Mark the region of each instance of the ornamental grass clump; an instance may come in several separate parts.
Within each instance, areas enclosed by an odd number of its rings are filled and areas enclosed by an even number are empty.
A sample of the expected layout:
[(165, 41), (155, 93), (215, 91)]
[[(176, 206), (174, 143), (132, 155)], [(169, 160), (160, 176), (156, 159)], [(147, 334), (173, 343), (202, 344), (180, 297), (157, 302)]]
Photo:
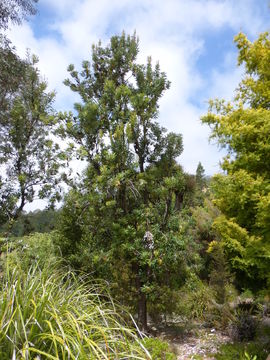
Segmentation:
[(150, 355), (141, 343), (138, 332), (128, 327), (123, 319), (126, 315), (112, 301), (108, 293), (100, 286), (87, 284), (69, 271), (63, 273), (55, 268), (45, 267), (41, 270), (37, 264), (30, 268), (28, 272), (22, 272), (18, 266), (11, 270), (7, 269), (1, 280), (0, 297), (0, 360), (21, 359), (64, 359), (76, 359), (80, 360), (89, 359), (151, 359)]

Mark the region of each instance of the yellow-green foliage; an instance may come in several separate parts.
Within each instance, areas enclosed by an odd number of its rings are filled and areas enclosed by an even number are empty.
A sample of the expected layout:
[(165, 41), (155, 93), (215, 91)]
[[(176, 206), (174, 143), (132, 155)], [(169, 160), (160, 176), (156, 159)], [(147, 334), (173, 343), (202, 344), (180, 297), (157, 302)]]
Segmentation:
[(143, 342), (143, 343), (147, 349), (151, 352), (152, 358), (154, 360), (176, 360), (176, 355), (171, 351), (168, 343), (158, 338), (145, 338)]
[(7, 262), (7, 270), (1, 280), (0, 289), (0, 360), (20, 359), (24, 360), (33, 359), (88, 359), (152, 359), (141, 343), (134, 330), (130, 329), (119, 314), (126, 315), (115, 306), (106, 292), (99, 286), (87, 285), (79, 280), (70, 272), (62, 273), (45, 265), (42, 271), (36, 263), (26, 272), (21, 270), (17, 267), (9, 270)]
[[(238, 225), (234, 219), (228, 219), (224, 216), (219, 216), (214, 222), (213, 227), (221, 239), (221, 243), (230, 261), (231, 266), (235, 270), (241, 269), (250, 279), (254, 276), (254, 269), (256, 269), (256, 276), (259, 276), (261, 279), (267, 276), (269, 270), (267, 266), (267, 261), (265, 261), (265, 257), (270, 253), (270, 245), (263, 241), (261, 237), (249, 234), (247, 230)], [(209, 253), (215, 245), (215, 242), (212, 242), (209, 247)]]
[(218, 218), (214, 225), (238, 278), (241, 279), (243, 272), (252, 287), (262, 288), (270, 278), (270, 184), (270, 160), (269, 156), (270, 150), (270, 93), (269, 89), (270, 79), (269, 63), (270, 59), (270, 33), (261, 34), (253, 43), (248, 40), (244, 34), (240, 33), (235, 39), (239, 52), (238, 62), (245, 66), (246, 73), (238, 88), (233, 102), (228, 103), (223, 100), (211, 100), (209, 104), (209, 112), (202, 119), (203, 123), (210, 125), (212, 130), (211, 138), (217, 140), (220, 146), (227, 150), (227, 155), (223, 160), (221, 166), (226, 175), (216, 175), (213, 180), (214, 202), (225, 216)]
[(209, 314), (213, 310), (212, 301), (214, 297), (214, 293), (210, 287), (206, 285), (200, 280), (195, 275), (191, 274), (189, 279), (186, 284), (179, 293), (178, 313), (188, 319), (207, 319)]
[(2, 267), (5, 267), (6, 257), (8, 253), (8, 257), (10, 266), (15, 265), (19, 263), (21, 268), (26, 271), (37, 260), (41, 268), (49, 262), (53, 263), (59, 261), (56, 256), (57, 252), (60, 256), (60, 252), (53, 245), (53, 241), (54, 233), (36, 233), (31, 235), (22, 237), (15, 238), (4, 238), (0, 239), (0, 243), (1, 261)]

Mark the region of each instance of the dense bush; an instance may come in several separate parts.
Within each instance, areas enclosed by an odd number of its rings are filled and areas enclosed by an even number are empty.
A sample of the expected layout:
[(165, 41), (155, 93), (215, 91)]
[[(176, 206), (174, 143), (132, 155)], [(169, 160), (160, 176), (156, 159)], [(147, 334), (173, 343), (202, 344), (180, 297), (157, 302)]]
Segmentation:
[(160, 339), (156, 338), (145, 338), (143, 342), (144, 346), (148, 349), (152, 356), (152, 360), (176, 360), (176, 356), (170, 349), (168, 343)]
[(54, 247), (53, 242), (54, 233), (46, 233), (42, 234), (36, 233), (31, 235), (22, 237), (15, 238), (0, 238), (0, 252), (2, 255), (0, 261), (0, 266), (5, 267), (5, 263), (8, 254), (9, 267), (15, 265), (19, 263), (22, 270), (27, 271), (30, 266), (37, 260), (41, 268), (49, 262), (53, 263), (59, 260), (56, 255), (56, 254), (60, 255), (60, 251), (59, 251)]
[(21, 237), (25, 235), (29, 235), (31, 233), (43, 233), (52, 231), (55, 227), (60, 211), (51, 209), (44, 210), (34, 210), (36, 211), (26, 213), (24, 212), (15, 220), (9, 221), (2, 225), (0, 225), (0, 233), (4, 234), (8, 233), (10, 236)]
[(234, 340), (239, 341), (249, 341), (254, 340), (255, 337), (258, 324), (257, 320), (250, 313), (243, 311), (239, 311), (233, 324), (232, 325), (232, 333)]
[(256, 343), (236, 343), (232, 344), (228, 343), (230, 344), (225, 344), (220, 347), (219, 353), (215, 356), (216, 360), (266, 360), (268, 353), (268, 349), (265, 348), (262, 344)]
[(186, 284), (183, 288), (179, 293), (178, 308), (178, 313), (183, 316), (189, 319), (198, 319), (203, 320), (207, 319), (209, 315), (213, 308), (212, 300), (214, 296), (212, 289), (196, 277), (195, 275), (191, 274), (189, 279)]

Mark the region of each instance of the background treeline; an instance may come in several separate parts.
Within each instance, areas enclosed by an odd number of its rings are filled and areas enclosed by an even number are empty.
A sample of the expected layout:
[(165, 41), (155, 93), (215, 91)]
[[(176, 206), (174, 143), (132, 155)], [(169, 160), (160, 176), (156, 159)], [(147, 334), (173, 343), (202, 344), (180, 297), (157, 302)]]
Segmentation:
[[(37, 260), (46, 273), (50, 278), (67, 264), (76, 274), (87, 273), (96, 281), (104, 281), (114, 299), (134, 316), (140, 328), (147, 331), (155, 324), (166, 324), (178, 318), (187, 323), (194, 319), (203, 321), (210, 326), (225, 327), (231, 324), (235, 340), (253, 340), (257, 335), (257, 323), (254, 319), (254, 311), (263, 310), (264, 317), (269, 309), (270, 269), (270, 119), (269, 115), (270, 93), (270, 38), (268, 33), (262, 34), (252, 44), (243, 33), (234, 38), (239, 51), (239, 65), (244, 64), (245, 74), (231, 103), (220, 100), (210, 100), (208, 112), (201, 121), (211, 126), (211, 137), (228, 152), (221, 164), (223, 172), (210, 178), (205, 176), (203, 165), (199, 163), (195, 174), (187, 174), (180, 165), (183, 143), (181, 134), (169, 132), (158, 123), (159, 100), (170, 87), (166, 74), (148, 58), (146, 64), (138, 64), (139, 41), (136, 35), (114, 35), (106, 46), (100, 42), (92, 47), (91, 59), (82, 62), (82, 68), (78, 70), (71, 64), (68, 69), (69, 76), (63, 83), (80, 96), (80, 102), (74, 104), (74, 112), (56, 112), (53, 107), (54, 93), (49, 91), (37, 68), (38, 59), (29, 53), (25, 59), (19, 58), (4, 32), (10, 21), (19, 23), (24, 16), (35, 12), (34, 1), (14, 1), (1, 2), (0, 93), (0, 209), (2, 300), (7, 304), (12, 278), (6, 268), (20, 264), (23, 273)], [(126, 335), (122, 333), (120, 337), (110, 332), (108, 343), (116, 339), (120, 343), (115, 347), (102, 344), (93, 350), (93, 355), (102, 358), (130, 348), (133, 358), (150, 355), (132, 330), (128, 331), (128, 342), (122, 342)], [(91, 346), (85, 338), (79, 351), (77, 343), (72, 341), (65, 351), (55, 339), (42, 350), (64, 359), (73, 351), (89, 352)], [(21, 329), (9, 335), (9, 339), (19, 339), (17, 347), (21, 355), (28, 351), (34, 337), (26, 337), (25, 324), (20, 316)], [(25, 206), (37, 199), (48, 199), (48, 210), (25, 213)], [(74, 176), (70, 162), (74, 159), (85, 162), (85, 168), (78, 176)], [(51, 332), (60, 331), (62, 320), (52, 320)], [(78, 285), (83, 299), (88, 285), (80, 278)], [(168, 359), (173, 356), (164, 344), (158, 342), (157, 349), (165, 352)], [(269, 339), (256, 345), (258, 354), (269, 346)], [(27, 273), (37, 285), (40, 281), (35, 269)], [(106, 305), (109, 295), (101, 293), (95, 298)], [(114, 313), (111, 323), (125, 327), (126, 321), (121, 322)], [(69, 293), (65, 280), (55, 275), (59, 284)], [(57, 270), (48, 270), (47, 263), (58, 262)], [(1, 357), (7, 344), (0, 342)], [(3, 327), (1, 331), (6, 342), (7, 329)], [(64, 194), (62, 187), (65, 182), (69, 190)], [(61, 207), (55, 211), (55, 204), (60, 201)], [(91, 287), (94, 296), (100, 289)], [(116, 309), (111, 301), (107, 308)], [(21, 281), (31, 281), (23, 277)]]

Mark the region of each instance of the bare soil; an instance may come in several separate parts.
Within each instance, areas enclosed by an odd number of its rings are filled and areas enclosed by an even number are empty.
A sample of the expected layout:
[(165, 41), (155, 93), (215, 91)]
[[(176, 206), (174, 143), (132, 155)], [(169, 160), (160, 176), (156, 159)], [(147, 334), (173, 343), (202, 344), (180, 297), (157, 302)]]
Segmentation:
[(201, 324), (195, 324), (177, 325), (169, 326), (159, 330), (155, 329), (156, 331), (155, 335), (160, 337), (169, 342), (173, 350), (177, 355), (177, 360), (195, 359), (199, 360), (204, 359), (212, 360), (218, 351), (220, 346), (231, 341), (230, 337), (223, 331), (213, 328), (205, 327)]
[(194, 359), (206, 359), (210, 360), (215, 359), (214, 355), (217, 353), (220, 346), (230, 341), (229, 336), (220, 331), (216, 330), (214, 329), (199, 329), (193, 334), (184, 338), (181, 342), (179, 341), (173, 341), (172, 344), (177, 354), (177, 360)]

